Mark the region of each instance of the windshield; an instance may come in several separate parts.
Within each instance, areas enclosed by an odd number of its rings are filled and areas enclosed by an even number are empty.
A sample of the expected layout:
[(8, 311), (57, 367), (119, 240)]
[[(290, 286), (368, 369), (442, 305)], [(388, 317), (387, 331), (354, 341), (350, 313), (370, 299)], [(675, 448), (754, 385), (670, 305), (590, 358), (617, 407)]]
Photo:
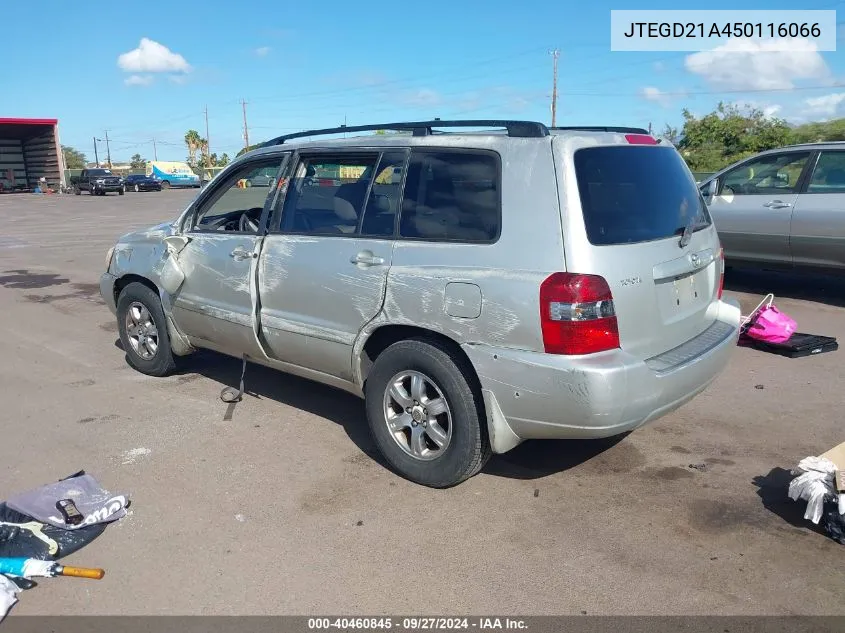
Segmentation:
[(588, 239), (593, 245), (604, 245), (643, 242), (683, 235), (686, 228), (696, 231), (711, 225), (711, 220), (704, 200), (683, 160), (674, 148), (665, 148), (626, 146), (601, 146), (576, 150), (574, 161), (581, 203)]
[(107, 169), (91, 169), (93, 170), (89, 170), (89, 175), (94, 176), (112, 175), (112, 174), (111, 170)]

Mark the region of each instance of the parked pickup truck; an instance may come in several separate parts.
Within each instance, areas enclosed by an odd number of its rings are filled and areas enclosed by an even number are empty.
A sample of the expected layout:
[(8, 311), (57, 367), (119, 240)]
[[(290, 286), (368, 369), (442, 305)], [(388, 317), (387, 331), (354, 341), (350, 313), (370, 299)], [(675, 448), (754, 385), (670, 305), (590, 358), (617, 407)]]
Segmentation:
[(71, 179), (75, 194), (80, 195), (83, 190), (88, 191), (90, 195), (105, 195), (109, 192), (116, 192), (120, 195), (124, 195), (125, 189), (123, 179), (118, 176), (113, 174), (109, 169), (101, 168), (94, 169), (83, 169), (79, 177)]

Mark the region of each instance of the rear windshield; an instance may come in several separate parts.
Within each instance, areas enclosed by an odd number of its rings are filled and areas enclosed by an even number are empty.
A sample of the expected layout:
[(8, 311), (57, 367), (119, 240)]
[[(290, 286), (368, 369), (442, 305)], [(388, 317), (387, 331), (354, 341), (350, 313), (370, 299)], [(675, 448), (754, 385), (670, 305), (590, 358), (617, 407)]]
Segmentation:
[(626, 146), (603, 146), (578, 149), (574, 156), (576, 174), (588, 239), (594, 246), (652, 241), (682, 235), (688, 225), (695, 231), (710, 226), (711, 220), (706, 205), (683, 160), (674, 148), (665, 148)]

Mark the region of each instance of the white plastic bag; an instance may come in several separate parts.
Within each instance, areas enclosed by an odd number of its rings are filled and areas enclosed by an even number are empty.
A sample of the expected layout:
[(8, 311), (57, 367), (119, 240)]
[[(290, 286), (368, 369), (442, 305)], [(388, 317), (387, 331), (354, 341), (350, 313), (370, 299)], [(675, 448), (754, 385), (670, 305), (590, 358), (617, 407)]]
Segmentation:
[[(828, 459), (819, 457), (808, 457), (800, 461), (793, 473), (797, 475), (790, 483), (788, 495), (790, 499), (795, 500), (802, 499), (807, 500), (807, 508), (803, 517), (817, 525), (821, 518), (825, 501), (840, 500), (834, 486), (836, 465)], [(840, 513), (842, 508), (840, 503)]]
[(0, 575), (0, 623), (11, 608), (18, 600), (17, 595), (21, 590), (17, 585), (3, 575)]

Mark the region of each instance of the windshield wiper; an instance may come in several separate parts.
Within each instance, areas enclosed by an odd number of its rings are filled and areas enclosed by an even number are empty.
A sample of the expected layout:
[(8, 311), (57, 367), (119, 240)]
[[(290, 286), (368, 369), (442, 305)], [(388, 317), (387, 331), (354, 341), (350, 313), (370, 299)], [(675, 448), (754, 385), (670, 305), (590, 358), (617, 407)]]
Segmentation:
[(696, 225), (696, 218), (693, 216), (686, 225), (685, 227), (679, 228), (676, 232), (681, 232), (681, 237), (679, 241), (679, 247), (684, 248), (688, 245), (691, 239), (694, 229)]

